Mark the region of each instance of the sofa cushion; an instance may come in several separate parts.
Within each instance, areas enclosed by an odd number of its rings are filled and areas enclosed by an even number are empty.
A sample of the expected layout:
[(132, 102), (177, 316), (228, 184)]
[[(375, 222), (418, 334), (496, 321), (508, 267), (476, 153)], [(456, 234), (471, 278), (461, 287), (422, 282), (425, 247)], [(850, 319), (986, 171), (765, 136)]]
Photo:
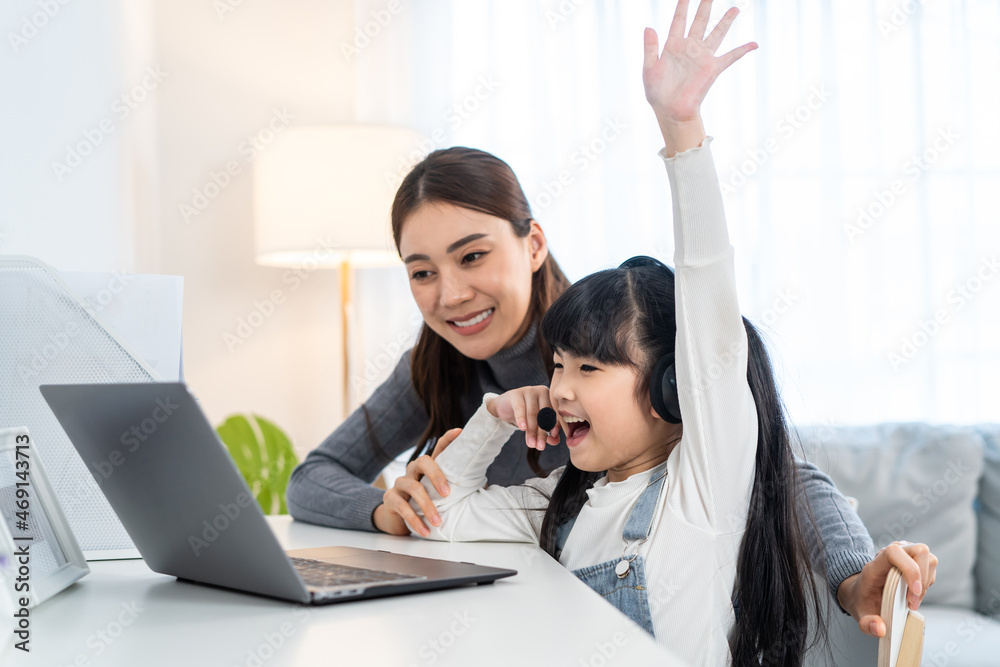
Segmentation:
[(829, 474), (843, 494), (859, 499), (858, 512), (878, 549), (898, 539), (926, 543), (939, 560), (936, 582), (925, 597), (925, 604), (946, 604), (972, 609), (975, 601), (974, 570), (977, 545), (976, 515), (973, 506), (983, 468), (983, 440), (973, 429), (950, 426), (887, 423), (872, 426), (850, 427), (806, 427), (797, 429), (807, 458)]
[(984, 472), (980, 481), (979, 494), (979, 538), (976, 571), (976, 607), (980, 612), (1000, 619), (1000, 425), (982, 425), (977, 428), (984, 441)]
[(918, 611), (925, 617), (925, 636), (921, 667), (995, 667), (998, 663), (998, 648), (1000, 644), (1000, 622), (972, 611), (944, 606), (929, 606), (923, 603)]

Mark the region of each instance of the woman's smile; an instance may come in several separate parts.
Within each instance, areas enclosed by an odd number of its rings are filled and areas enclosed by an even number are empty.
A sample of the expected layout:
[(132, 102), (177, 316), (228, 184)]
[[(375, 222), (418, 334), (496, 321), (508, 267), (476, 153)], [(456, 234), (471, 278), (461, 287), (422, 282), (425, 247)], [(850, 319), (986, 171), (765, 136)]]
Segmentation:
[(466, 315), (446, 321), (454, 331), (460, 335), (467, 336), (478, 333), (486, 329), (492, 321), (495, 307), (477, 311)]

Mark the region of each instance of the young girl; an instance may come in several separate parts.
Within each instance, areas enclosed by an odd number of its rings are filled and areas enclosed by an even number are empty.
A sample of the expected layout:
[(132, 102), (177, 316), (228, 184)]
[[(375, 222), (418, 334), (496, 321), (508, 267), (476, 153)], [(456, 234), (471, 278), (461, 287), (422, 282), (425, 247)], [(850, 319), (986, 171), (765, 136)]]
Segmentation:
[[(647, 29), (643, 82), (665, 138), (663, 156), (673, 196), (676, 273), (650, 258), (636, 258), (613, 270), (599, 272), (574, 284), (549, 308), (542, 321), (542, 333), (554, 352), (555, 369), (550, 386), (523, 387), (499, 395), (488, 393), (460, 435), (436, 459), (451, 488), (444, 499), (426, 482), (442, 520), (431, 531), (431, 539), (533, 541), (690, 664), (800, 664), (805, 648), (810, 602), (819, 598), (806, 584), (809, 566), (794, 506), (796, 473), (785, 422), (765, 347), (751, 324), (739, 313), (733, 264), (718, 179), (697, 108), (717, 74), (757, 45), (747, 44), (717, 59), (712, 55), (736, 14), (732, 9), (703, 42), (708, 3), (702, 3), (688, 39), (684, 41), (684, 0), (680, 2), (664, 52), (684, 48), (659, 59), (656, 33)], [(485, 485), (487, 469), (515, 429), (524, 430), (539, 447), (557, 443), (560, 429), (566, 434), (571, 461), (545, 478), (510, 487)], [(550, 406), (559, 414), (558, 426), (546, 434), (535, 424), (538, 410)]]

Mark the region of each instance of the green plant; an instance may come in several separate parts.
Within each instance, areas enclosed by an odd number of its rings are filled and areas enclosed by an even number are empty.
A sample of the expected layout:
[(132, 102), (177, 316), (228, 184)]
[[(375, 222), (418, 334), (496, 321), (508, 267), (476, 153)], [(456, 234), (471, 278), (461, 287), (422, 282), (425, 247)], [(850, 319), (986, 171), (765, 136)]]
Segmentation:
[(287, 514), (285, 493), (291, 473), (298, 461), (287, 435), (272, 422), (257, 415), (252, 415), (252, 421), (243, 415), (237, 414), (227, 418), (216, 430), (265, 514)]

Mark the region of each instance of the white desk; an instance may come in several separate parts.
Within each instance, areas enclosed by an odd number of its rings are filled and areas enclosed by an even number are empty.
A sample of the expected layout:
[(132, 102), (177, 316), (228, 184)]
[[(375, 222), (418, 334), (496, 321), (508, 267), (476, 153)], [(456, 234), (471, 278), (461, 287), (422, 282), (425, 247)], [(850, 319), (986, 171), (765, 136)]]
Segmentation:
[(62, 667), (67, 665), (261, 667), (317, 665), (344, 666), (390, 665), (397, 667), (448, 665), (467, 667), (491, 665), (594, 667), (680, 664), (639, 628), (541, 550), (529, 545), (493, 543), (442, 543), (377, 534), (329, 529), (291, 521), (287, 516), (268, 518), (284, 548), (304, 548), (339, 544), (516, 569), (518, 574), (492, 584), (324, 606), (310, 607), (183, 582), (153, 572), (140, 560), (92, 562), (90, 575), (32, 612), (31, 654), (13, 650), (11, 637), (3, 638), (0, 665)]

